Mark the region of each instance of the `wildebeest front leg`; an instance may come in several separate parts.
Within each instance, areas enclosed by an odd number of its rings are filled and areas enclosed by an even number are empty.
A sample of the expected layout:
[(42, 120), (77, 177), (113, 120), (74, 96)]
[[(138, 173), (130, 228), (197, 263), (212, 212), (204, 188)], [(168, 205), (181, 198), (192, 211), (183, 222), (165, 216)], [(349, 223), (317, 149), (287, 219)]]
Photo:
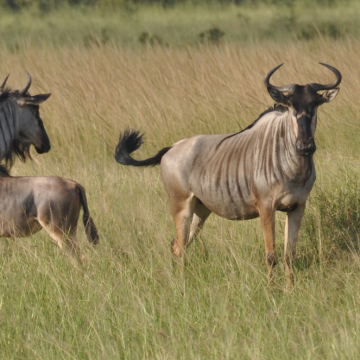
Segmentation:
[(295, 210), (287, 213), (286, 219), (285, 232), (285, 242), (284, 253), (285, 261), (286, 283), (286, 287), (289, 288), (291, 287), (293, 279), (291, 268), (296, 256), (296, 243), (298, 238), (298, 234), (300, 227), (305, 208), (305, 203)]
[(275, 209), (271, 206), (261, 206), (259, 210), (260, 210), (260, 216), (263, 233), (265, 242), (266, 258), (266, 263), (268, 267), (269, 277), (270, 282), (273, 276), (272, 272), (273, 268), (276, 264), (277, 260), (277, 255), (275, 249)]

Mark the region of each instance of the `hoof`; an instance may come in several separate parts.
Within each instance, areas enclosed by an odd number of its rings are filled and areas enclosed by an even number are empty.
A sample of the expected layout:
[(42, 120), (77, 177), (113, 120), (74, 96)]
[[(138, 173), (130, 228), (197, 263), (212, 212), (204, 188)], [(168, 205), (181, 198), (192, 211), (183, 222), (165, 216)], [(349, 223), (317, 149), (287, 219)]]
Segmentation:
[(276, 265), (277, 261), (277, 254), (274, 252), (269, 252), (266, 257), (266, 261), (269, 266), (274, 267)]

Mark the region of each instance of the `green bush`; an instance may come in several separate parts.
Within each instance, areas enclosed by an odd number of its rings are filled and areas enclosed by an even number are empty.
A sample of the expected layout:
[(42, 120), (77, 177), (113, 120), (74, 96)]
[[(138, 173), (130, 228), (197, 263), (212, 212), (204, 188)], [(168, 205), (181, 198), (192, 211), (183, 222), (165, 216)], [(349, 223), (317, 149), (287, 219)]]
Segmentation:
[(213, 27), (208, 30), (204, 31), (199, 34), (199, 36), (201, 43), (213, 44), (218, 45), (225, 34), (225, 32), (224, 32), (217, 27)]

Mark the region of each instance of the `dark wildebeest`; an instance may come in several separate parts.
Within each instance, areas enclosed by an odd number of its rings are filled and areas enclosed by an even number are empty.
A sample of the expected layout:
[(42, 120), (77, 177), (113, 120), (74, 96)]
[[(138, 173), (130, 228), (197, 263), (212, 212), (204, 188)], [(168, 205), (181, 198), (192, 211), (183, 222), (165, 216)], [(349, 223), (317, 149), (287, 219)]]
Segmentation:
[[(115, 154), (116, 161), (123, 165), (144, 166), (161, 164), (162, 177), (169, 199), (176, 227), (176, 237), (172, 244), (173, 255), (182, 263), (185, 250), (199, 232), (211, 211), (230, 220), (242, 220), (260, 217), (265, 242), (266, 258), (270, 278), (277, 259), (275, 248), (275, 211), (287, 211), (285, 233), (285, 254), (286, 284), (290, 287), (292, 277), (291, 266), (296, 254), (296, 243), (306, 201), (316, 178), (314, 165), (312, 156), (316, 149), (314, 138), (317, 120), (317, 108), (322, 104), (332, 101), (339, 92), (338, 86), (342, 78), (340, 72), (331, 66), (322, 63), (337, 76), (333, 83), (327, 85), (312, 83), (302, 86), (294, 84), (278, 87), (269, 83), (270, 77), (281, 65), (277, 66), (265, 76), (264, 83), (270, 95), (277, 104), (265, 112), (247, 128), (235, 134), (217, 135), (201, 135), (179, 141), (172, 146), (162, 149), (156, 156), (140, 161), (134, 160), (129, 154), (141, 146), (142, 138), (137, 131), (126, 131), (120, 138)], [(321, 90), (326, 90), (321, 95), (317, 92)]]
[[(90, 215), (84, 188), (74, 181), (58, 177), (11, 177), (4, 165), (0, 165), (0, 237), (19, 237), (28, 236), (44, 228), (62, 249), (63, 240), (69, 249), (78, 254), (78, 246), (76, 242), (76, 233), (79, 214), (82, 206), (84, 211), (83, 220), (86, 234), (90, 242), (97, 244), (99, 238), (95, 225)], [(50, 148), (50, 142), (39, 114), (39, 105), (48, 98), (50, 94), (31, 96), (28, 92), (32, 79), (28, 73), (28, 83), (24, 88), (18, 91), (4, 90), (8, 75), (0, 86), (0, 156), (10, 168), (13, 163), (15, 155), (19, 156), (23, 161), (29, 155), (29, 146), (34, 145), (38, 153), (48, 152)]]
[(42, 94), (31, 96), (28, 92), (31, 82), (31, 78), (28, 73), (28, 81), (24, 88), (17, 90), (4, 89), (7, 80), (9, 76), (8, 74), (0, 86), (0, 161), (4, 160), (9, 168), (12, 166), (16, 155), (24, 162), (30, 155), (29, 151), (32, 144), (39, 154), (45, 153), (50, 150), (50, 142), (39, 113), (39, 105), (49, 98), (50, 94)]

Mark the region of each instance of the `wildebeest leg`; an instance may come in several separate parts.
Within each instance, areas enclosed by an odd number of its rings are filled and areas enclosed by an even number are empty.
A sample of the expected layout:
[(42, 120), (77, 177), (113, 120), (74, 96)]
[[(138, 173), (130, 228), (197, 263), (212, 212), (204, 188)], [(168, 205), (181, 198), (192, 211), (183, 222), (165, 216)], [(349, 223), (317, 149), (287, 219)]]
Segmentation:
[(198, 235), (204, 224), (206, 220), (209, 216), (211, 212), (205, 205), (200, 202), (200, 200), (197, 200), (196, 203), (193, 218), (190, 229), (190, 234), (189, 239), (187, 245), (187, 247), (193, 242), (194, 238)]
[(174, 256), (175, 261), (180, 265), (181, 271), (183, 271), (185, 250), (187, 246), (189, 238), (191, 223), (193, 218), (196, 202), (197, 200), (195, 196), (192, 195), (184, 199), (174, 198), (169, 197), (171, 210), (172, 210), (176, 228), (176, 237), (172, 243), (172, 252)]
[(76, 238), (78, 221), (80, 212), (80, 203), (76, 197), (72, 202), (67, 212), (66, 217), (65, 223), (63, 224), (64, 228), (64, 232), (68, 235), (64, 238), (66, 244), (67, 250), (69, 250), (72, 254), (76, 255), (79, 260), (80, 258), (80, 250)]
[(55, 226), (55, 224), (51, 221), (47, 221), (39, 217), (37, 219), (40, 224), (46, 231), (50, 236), (50, 237), (56, 241), (60, 249), (63, 249), (63, 242), (64, 234), (60, 227)]
[(277, 259), (277, 255), (275, 249), (275, 211), (272, 206), (263, 206), (259, 208), (259, 209), (262, 228), (265, 242), (266, 258), (266, 263), (268, 267), (269, 276), (269, 280), (272, 281), (272, 272), (273, 268), (276, 264)]
[(40, 220), (39, 222), (47, 232), (57, 243), (61, 250), (65, 242), (65, 249), (68, 254), (72, 256), (76, 256), (76, 258), (80, 259), (80, 252), (79, 247), (76, 241), (76, 230), (65, 231), (61, 229), (62, 228), (51, 223), (47, 224), (42, 224)]
[(72, 228), (67, 226), (59, 220), (60, 221), (45, 221), (38, 217), (38, 221), (41, 225), (47, 232), (57, 243), (60, 249), (63, 249), (63, 243), (65, 243), (66, 251), (72, 255), (79, 257), (80, 253), (78, 245), (76, 241), (76, 226)]
[(79, 260), (80, 258), (80, 249), (77, 242), (76, 235), (77, 229), (76, 231), (76, 228), (70, 230), (67, 236), (65, 236), (64, 240), (67, 250), (70, 254), (75, 255)]
[(298, 234), (300, 227), (305, 208), (305, 203), (295, 210), (287, 213), (286, 219), (285, 232), (285, 244), (284, 253), (285, 261), (286, 283), (286, 287), (289, 288), (291, 287), (293, 279), (291, 268), (296, 256), (296, 243), (298, 238)]

